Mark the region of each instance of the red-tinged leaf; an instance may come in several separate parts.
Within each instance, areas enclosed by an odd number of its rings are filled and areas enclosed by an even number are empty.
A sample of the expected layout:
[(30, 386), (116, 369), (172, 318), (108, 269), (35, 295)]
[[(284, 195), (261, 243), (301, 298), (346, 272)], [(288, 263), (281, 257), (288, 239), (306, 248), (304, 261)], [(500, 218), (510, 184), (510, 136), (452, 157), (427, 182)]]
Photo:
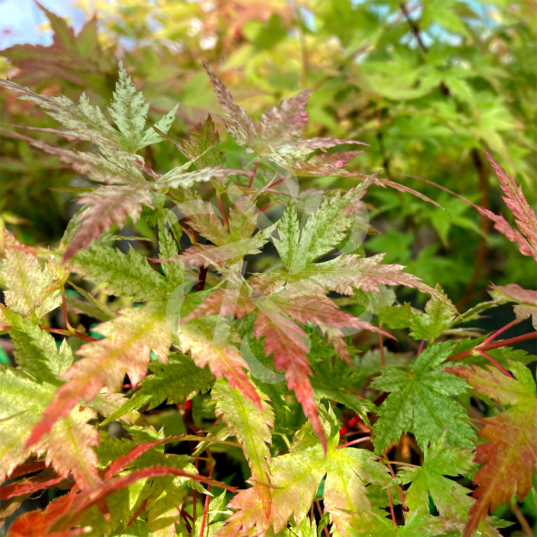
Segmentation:
[(72, 488), (71, 493), (59, 497), (50, 502), (44, 510), (36, 510), (27, 512), (15, 519), (8, 531), (7, 537), (44, 537), (49, 535), (49, 530), (71, 507), (75, 499), (76, 490)]
[(352, 161), (356, 155), (363, 153), (365, 151), (347, 151), (349, 152), (326, 153), (322, 153), (315, 155), (306, 162), (297, 162), (292, 166), (297, 176), (323, 176), (338, 175), (340, 171)]
[(510, 284), (506, 286), (493, 286), (489, 293), (495, 301), (514, 302), (518, 303), (514, 308), (514, 312), (518, 320), (521, 321), (532, 315), (533, 326), (537, 331), (537, 291), (524, 289), (515, 284)]
[(406, 186), (401, 184), (381, 177), (378, 181), (381, 185), (388, 186), (402, 192), (411, 194), (426, 202), (434, 205), (443, 210), (445, 209), (436, 202), (432, 200), (420, 192), (412, 189)]
[(234, 102), (231, 94), (219, 79), (215, 75), (209, 67), (203, 61), (203, 65), (207, 72), (216, 94), (221, 105), (230, 119), (230, 121), (225, 121), (226, 127), (228, 131), (233, 137), (239, 145), (252, 149), (256, 148), (258, 138), (252, 118), (247, 113), (243, 108)]
[(17, 467), (14, 471), (9, 474), (9, 478), (12, 479), (28, 474), (38, 472), (46, 469), (46, 464), (42, 461), (33, 462), (27, 463)]
[(259, 249), (261, 246), (256, 238), (254, 237), (249, 239), (244, 239), (219, 246), (198, 244), (190, 247), (183, 251), (177, 260), (188, 265), (201, 266), (207, 267), (212, 266), (217, 266), (221, 264), (233, 264), (240, 260), (246, 255), (255, 255), (260, 253)]
[[(144, 177), (127, 154), (109, 149), (103, 148), (100, 155), (89, 152), (72, 151), (64, 148), (51, 146), (43, 142), (0, 127), (0, 132), (14, 138), (19, 139), (51, 155), (58, 157), (61, 162), (65, 162), (82, 175), (87, 175), (94, 181), (106, 184), (143, 183)], [(58, 134), (63, 134), (60, 130), (48, 129)]]
[(64, 480), (64, 476), (57, 477), (54, 472), (52, 472), (47, 470), (36, 476), (18, 481), (0, 487), (0, 500), (4, 500), (28, 494), (32, 494), (40, 490), (43, 490), (54, 487)]
[(295, 97), (283, 100), (278, 107), (274, 107), (260, 116), (261, 136), (264, 141), (271, 143), (277, 141), (291, 141), (300, 138), (308, 121), (308, 115), (306, 108), (311, 90), (305, 90)]
[(347, 144), (364, 145), (369, 145), (360, 141), (340, 139), (328, 137), (316, 137), (316, 138), (293, 140), (295, 141), (284, 141), (271, 143), (270, 145), (280, 158), (292, 158), (293, 166), (296, 164), (295, 160), (301, 160), (310, 153), (316, 150), (320, 150), (324, 152), (327, 149), (341, 145)]
[(416, 276), (403, 272), (404, 266), (394, 264), (386, 265), (381, 264), (385, 254), (379, 254), (366, 258), (353, 254), (339, 256), (335, 259), (326, 262), (307, 265), (300, 273), (291, 276), (294, 280), (312, 279), (312, 285), (320, 285), (327, 291), (334, 291), (347, 295), (354, 295), (354, 289), (376, 292), (380, 291), (379, 284), (390, 285), (403, 285), (407, 287), (414, 288), (445, 300), (438, 292), (425, 284)]
[(284, 369), (289, 389), (295, 391), (297, 399), (302, 405), (305, 414), (311, 421), (314, 429), (326, 452), (327, 444), (325, 433), (319, 417), (312, 386), (308, 377), (312, 372), (307, 357), (309, 350), (308, 346), (302, 338), (307, 339), (305, 332), (293, 322), (283, 315), (276, 305), (264, 297), (252, 300), (253, 301), (260, 311), (256, 318), (254, 326), (254, 334), (257, 339), (265, 336), (264, 345), (267, 356), (274, 354), (274, 364), (278, 372)]
[(490, 508), (494, 510), (501, 502), (509, 502), (515, 492), (521, 501), (532, 488), (532, 471), (537, 471), (537, 406), (536, 387), (530, 370), (518, 362), (508, 361), (509, 367), (517, 378), (508, 377), (492, 366), (481, 368), (479, 366), (446, 368), (446, 371), (464, 379), (479, 393), (499, 401), (510, 408), (491, 418), (482, 419), (484, 426), (478, 436), (489, 442), (478, 445), (476, 454), (475, 463), (485, 463), (477, 472), (473, 481), (478, 488), (473, 492), (477, 501), (471, 508), (469, 521), (465, 529), (464, 537), (471, 537), (476, 529), (480, 520), (487, 516)]
[(85, 357), (72, 365), (62, 377), (71, 379), (56, 391), (53, 402), (47, 407), (38, 424), (34, 427), (26, 445), (30, 446), (39, 441), (58, 419), (67, 415), (81, 400), (90, 401), (97, 397), (104, 385), (111, 392), (123, 384), (124, 375), (128, 373), (133, 385), (137, 385), (145, 376), (150, 358), (150, 352), (154, 351), (161, 361), (165, 362), (171, 343), (170, 331), (161, 311), (148, 306), (125, 310), (121, 316), (100, 325), (98, 331), (107, 337), (101, 340), (84, 345), (76, 353)]
[(182, 436), (169, 436), (155, 441), (139, 444), (124, 454), (115, 459), (105, 470), (104, 475), (104, 479), (109, 479), (125, 468), (144, 453), (153, 448), (167, 443), (183, 441), (189, 439)]
[(532, 250), (532, 256), (537, 260), (537, 216), (526, 200), (520, 186), (516, 184), (512, 176), (496, 163), (489, 153), (485, 152), (487, 158), (495, 171), (505, 195), (503, 198), (506, 204), (509, 208), (514, 216), (518, 227), (527, 240)]
[[(367, 330), (380, 333), (389, 338), (395, 339), (392, 335), (369, 323), (342, 311), (336, 307), (333, 301), (323, 295), (311, 296), (294, 296), (293, 287), (289, 286), (284, 292), (272, 295), (271, 300), (281, 311), (296, 321), (305, 324), (309, 323), (319, 326), (323, 334), (328, 335), (329, 339), (338, 349), (341, 358), (351, 365), (349, 354), (345, 342), (341, 339), (345, 334), (343, 328), (354, 328), (358, 330)], [(310, 295), (316, 295), (315, 290), (310, 290)]]
[(88, 205), (91, 209), (87, 212), (74, 238), (65, 251), (64, 258), (65, 263), (71, 258), (82, 248), (86, 246), (103, 232), (109, 230), (115, 222), (121, 227), (125, 224), (128, 217), (137, 220), (142, 211), (142, 205), (154, 207), (150, 193), (140, 185), (132, 186), (106, 186), (83, 196), (78, 200), (82, 204)]
[(218, 315), (223, 317), (234, 316), (239, 320), (250, 313), (254, 310), (254, 306), (249, 298), (247, 286), (243, 285), (241, 288), (229, 286), (225, 288), (220, 288), (213, 292), (198, 306), (181, 320), (183, 324), (193, 319), (206, 317), (214, 315)]
[(225, 161), (224, 153), (216, 149), (219, 144), (219, 136), (210, 114), (204, 123), (200, 123), (191, 130), (188, 137), (178, 142), (174, 142), (180, 151), (191, 160), (196, 160), (196, 164), (199, 168), (210, 167), (218, 167), (223, 165)]
[(198, 367), (202, 368), (207, 365), (212, 373), (218, 378), (224, 376), (231, 386), (240, 390), (244, 395), (252, 400), (261, 411), (262, 403), (257, 392), (245, 372), (249, 367), (242, 357), (240, 352), (233, 343), (235, 334), (226, 324), (218, 324), (216, 317), (209, 317), (200, 321), (194, 320), (180, 326), (180, 350), (185, 353), (190, 351), (192, 358)]

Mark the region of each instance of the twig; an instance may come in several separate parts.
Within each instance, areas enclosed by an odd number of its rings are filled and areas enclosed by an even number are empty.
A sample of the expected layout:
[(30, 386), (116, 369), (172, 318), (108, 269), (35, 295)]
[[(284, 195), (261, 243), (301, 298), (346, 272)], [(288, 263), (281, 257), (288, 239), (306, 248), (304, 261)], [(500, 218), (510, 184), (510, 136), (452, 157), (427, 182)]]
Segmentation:
[(401, 3), (401, 9), (415, 37), (417, 41), (419, 46), (424, 53), (429, 52), (423, 41), (421, 36), (420, 31), (416, 23), (411, 18), (405, 2)]
[(266, 210), (272, 206), (273, 204), (271, 201), (270, 203), (263, 207), (263, 208), (258, 209), (254, 212), (254, 216), (255, 215), (265, 211)]
[(62, 286), (61, 290), (62, 300), (62, 309), (65, 323), (68, 331), (75, 334), (76, 330), (70, 325), (68, 318), (67, 306), (66, 301), (66, 295), (64, 287)]

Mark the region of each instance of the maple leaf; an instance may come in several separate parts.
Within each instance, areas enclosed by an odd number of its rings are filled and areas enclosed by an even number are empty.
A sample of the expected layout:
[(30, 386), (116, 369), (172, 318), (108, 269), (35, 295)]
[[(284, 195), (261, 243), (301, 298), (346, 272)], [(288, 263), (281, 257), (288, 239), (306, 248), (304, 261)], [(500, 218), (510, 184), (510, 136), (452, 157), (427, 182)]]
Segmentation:
[(252, 119), (242, 107), (234, 102), (231, 94), (219, 79), (215, 75), (209, 67), (203, 61), (203, 65), (208, 75), (220, 103), (224, 109), (229, 119), (224, 121), (227, 130), (240, 146), (244, 146), (250, 149), (255, 149), (257, 145), (258, 136)]
[[(364, 153), (364, 151), (345, 151), (333, 153), (322, 153), (314, 155), (305, 162), (299, 162), (294, 163), (293, 168), (295, 172), (298, 176), (322, 176), (339, 175), (343, 168), (349, 164), (358, 154)], [(376, 179), (375, 183), (379, 182)]]
[(100, 235), (102, 231), (107, 231), (116, 222), (122, 228), (129, 216), (136, 222), (142, 211), (142, 205), (153, 208), (153, 202), (146, 183), (137, 185), (123, 186), (105, 186), (91, 193), (83, 195), (79, 200), (80, 203), (89, 206), (90, 210), (86, 212), (73, 239), (67, 247), (64, 254), (64, 261), (67, 261), (83, 248)]
[(432, 297), (427, 303), (425, 307), (425, 312), (421, 313), (413, 309), (411, 310), (410, 327), (413, 331), (409, 334), (415, 339), (432, 342), (454, 323), (456, 309), (452, 303), (439, 285), (437, 283), (436, 290), (438, 294)]
[(306, 90), (293, 97), (282, 101), (279, 106), (273, 108), (260, 116), (261, 134), (261, 138), (265, 141), (271, 143), (275, 141), (291, 141), (300, 138), (308, 121), (308, 115), (306, 108), (311, 90)]
[(519, 230), (512, 228), (502, 215), (496, 215), (492, 211), (478, 206), (463, 198), (460, 198), (477, 209), (483, 215), (490, 219), (494, 224), (494, 228), (501, 233), (512, 242), (517, 243), (519, 250), (523, 255), (532, 257), (537, 261), (537, 216), (529, 205), (524, 196), (521, 187), (517, 185), (512, 176), (496, 163), (489, 153), (485, 152), (487, 158), (495, 171), (504, 194), (503, 199), (513, 214)]
[(325, 457), (321, 446), (318, 445), (308, 450), (298, 451), (283, 456), (275, 457), (271, 460), (270, 469), (272, 477), (272, 487), (271, 491), (272, 505), (270, 517), (266, 517), (261, 500), (259, 487), (254, 487), (239, 492), (227, 506), (238, 511), (226, 521), (226, 525), (216, 535), (220, 537), (226, 536), (247, 535), (254, 527), (257, 534), (264, 534), (272, 526), (275, 533), (283, 529), (290, 517), (294, 515), (295, 521), (300, 520), (309, 509), (313, 501), (320, 482), (326, 471)]
[(375, 456), (367, 450), (346, 448), (334, 450), (331, 454), (327, 466), (327, 475), (324, 487), (324, 509), (330, 514), (335, 527), (341, 536), (368, 535), (381, 535), (391, 527), (392, 523), (385, 518), (385, 512), (371, 505), (365, 483), (374, 483), (387, 485), (390, 480), (387, 468), (375, 460)]
[(309, 348), (304, 340), (308, 337), (301, 328), (282, 314), (278, 307), (266, 297), (260, 297), (253, 301), (259, 310), (256, 317), (254, 327), (254, 336), (259, 339), (264, 336), (264, 345), (267, 356), (274, 354), (274, 364), (278, 372), (284, 369), (287, 382), (289, 389), (295, 391), (297, 399), (302, 405), (305, 415), (310, 419), (322, 445), (326, 450), (326, 439), (322, 425), (320, 421), (312, 387), (308, 377), (311, 373), (311, 368), (307, 356)]
[(3, 228), (5, 248), (5, 258), (1, 272), (6, 289), (4, 293), (5, 303), (11, 310), (24, 316), (33, 313), (40, 318), (60, 305), (62, 300), (59, 291), (68, 274), (62, 275), (61, 279), (52, 269), (56, 268), (51, 264), (47, 264), (42, 270), (38, 259), (34, 256), (19, 249), (21, 245), (8, 230)]
[(100, 325), (95, 330), (107, 337), (104, 339), (84, 345), (76, 352), (85, 358), (76, 362), (63, 374), (63, 378), (69, 378), (68, 382), (61, 386), (54, 395), (54, 400), (47, 408), (38, 424), (34, 428), (27, 442), (28, 447), (39, 440), (59, 418), (65, 416), (83, 399), (87, 402), (93, 400), (105, 385), (111, 392), (123, 384), (124, 374), (128, 373), (134, 387), (144, 378), (152, 350), (163, 363), (166, 359), (171, 342), (171, 335), (160, 305), (149, 305), (142, 307), (124, 310), (121, 316)]
[(52, 41), (51, 45), (47, 46), (36, 44), (17, 44), (11, 47), (3, 49), (2, 53), (18, 71), (16, 79), (32, 86), (39, 85), (42, 81), (54, 76), (80, 86), (86, 86), (85, 73), (102, 72), (102, 69), (110, 68), (108, 58), (104, 56), (99, 44), (97, 32), (97, 20), (95, 16), (87, 21), (76, 36), (73, 30), (67, 23), (65, 19), (48, 10), (37, 1), (38, 6), (45, 14), (53, 30)]
[(75, 103), (63, 95), (58, 97), (38, 94), (9, 80), (0, 79), (0, 85), (10, 90), (21, 94), (20, 99), (31, 101), (43, 108), (48, 114), (63, 125), (63, 130), (52, 129), (53, 132), (71, 139), (76, 139), (89, 141), (100, 147), (114, 148), (119, 151), (124, 151), (121, 141), (120, 133), (109, 124), (101, 110), (97, 107), (91, 106), (85, 94), (81, 96), (79, 102)]
[(214, 178), (220, 179), (235, 175), (250, 175), (247, 171), (217, 167), (208, 167), (192, 171), (186, 171), (193, 164), (189, 162), (184, 165), (174, 168), (158, 178), (154, 186), (166, 188), (188, 188), (198, 182), (207, 182)]
[(489, 293), (495, 301), (506, 302), (517, 302), (513, 309), (517, 320), (521, 321), (531, 316), (532, 318), (533, 327), (537, 330), (537, 291), (523, 289), (519, 286), (515, 284), (511, 284), (504, 286), (493, 286)]
[[(469, 512), (475, 500), (468, 496), (469, 490), (446, 476), (456, 477), (460, 475), (467, 475), (472, 468), (473, 450), (456, 447), (447, 447), (445, 432), (441, 438), (425, 448), (423, 466), (418, 468), (405, 468), (398, 472), (395, 482), (402, 484), (412, 483), (405, 494), (405, 502), (409, 510), (409, 518), (415, 512), (429, 508), (431, 497), (441, 517), (447, 521), (459, 524), (459, 529), (463, 530), (470, 517)], [(493, 527), (492, 520), (486, 519), (480, 522), (476, 535), (481, 535), (489, 537), (499, 537), (500, 533)]]
[[(130, 77), (120, 61), (119, 66), (119, 76), (109, 111), (121, 134), (120, 137), (124, 148), (133, 153), (148, 145), (163, 141), (150, 127), (144, 133), (145, 121), (144, 116), (146, 116), (149, 108), (149, 104), (145, 104), (143, 94), (137, 91)], [(172, 111), (157, 123), (156, 127), (163, 132), (168, 132), (175, 117), (178, 106), (177, 104)]]
[(355, 222), (355, 215), (362, 205), (360, 201), (366, 192), (371, 183), (375, 180), (375, 176), (371, 176), (356, 187), (349, 190), (343, 197), (338, 193), (333, 197), (325, 198), (316, 212), (310, 216), (304, 228), (298, 238), (298, 217), (294, 203), (290, 203), (287, 208), (282, 219), (280, 231), (280, 241), (273, 241), (290, 273), (300, 272), (308, 263), (328, 253), (338, 244), (342, 241)]
[(197, 366), (202, 368), (207, 365), (213, 374), (218, 378), (224, 376), (233, 388), (237, 388), (261, 410), (262, 404), (259, 395), (245, 373), (244, 369), (250, 369), (242, 357), (240, 352), (234, 344), (235, 334), (229, 326), (213, 316), (202, 319), (196, 319), (180, 325), (179, 336), (179, 348), (185, 353), (190, 351), (192, 358)]
[[(3, 441), (0, 450), (0, 481), (4, 480), (16, 467), (28, 458), (29, 453), (25, 445), (33, 429), (39, 421), (44, 411), (53, 400), (55, 392), (61, 383), (57, 377), (72, 361), (72, 354), (66, 341), (58, 350), (51, 335), (40, 330), (38, 326), (28, 320), (23, 319), (15, 313), (5, 310), (5, 314), (12, 326), (10, 333), (15, 344), (15, 359), (26, 371), (1, 365), (0, 372), (2, 389), (0, 393), (0, 431)], [(97, 416), (90, 408), (76, 409), (71, 408), (31, 448), (38, 456), (46, 454), (45, 462), (53, 466), (59, 476), (64, 477), (72, 473), (80, 487), (84, 488), (96, 486), (100, 480), (95, 468), (96, 456), (91, 446), (96, 445), (97, 436), (94, 428), (86, 423)]]
[(107, 147), (100, 148), (100, 154), (68, 150), (64, 148), (51, 146), (45, 143), (6, 129), (0, 128), (0, 132), (21, 140), (47, 153), (58, 157), (60, 161), (69, 164), (73, 169), (81, 174), (86, 175), (96, 182), (107, 184), (139, 183), (144, 181), (141, 171), (135, 164), (131, 155)]
[(271, 501), (270, 486), (271, 482), (269, 466), (270, 452), (266, 444), (271, 444), (272, 440), (270, 428), (274, 426), (274, 413), (267, 401), (266, 395), (257, 390), (262, 403), (262, 412), (255, 406), (250, 399), (244, 398), (238, 390), (234, 389), (226, 382), (218, 380), (211, 391), (211, 397), (216, 403), (216, 414), (222, 414), (222, 418), (242, 445), (245, 456), (249, 463), (252, 474), (250, 482), (256, 486), (260, 495), (266, 517), (270, 517), (271, 507)]
[(196, 161), (196, 165), (201, 168), (210, 167), (219, 167), (223, 165), (225, 161), (224, 153), (216, 149), (219, 144), (219, 136), (210, 114), (204, 123), (200, 123), (190, 131), (189, 136), (176, 143), (176, 145), (181, 152), (191, 160)]
[(382, 391), (391, 392), (378, 410), (379, 418), (373, 426), (375, 448), (378, 453), (383, 452), (391, 442), (397, 442), (403, 432), (413, 432), (420, 447), (424, 448), (430, 440), (438, 439), (447, 427), (447, 444), (465, 447), (472, 447), (472, 440), (476, 437), (473, 428), (462, 419), (467, 417), (462, 406), (449, 397), (464, 393), (467, 388), (466, 383), (443, 370), (441, 365), (449, 356), (457, 342), (443, 342), (428, 347), (417, 358), (410, 373), (391, 367), (384, 369), (381, 376), (373, 379), (371, 386)]
[(311, 279), (313, 283), (320, 285), (328, 291), (335, 291), (345, 295), (353, 295), (356, 290), (379, 292), (379, 285), (403, 285), (407, 287), (414, 288), (432, 295), (439, 295), (436, 291), (425, 284), (417, 277), (411, 274), (403, 272), (404, 267), (396, 264), (384, 265), (380, 264), (386, 254), (379, 254), (365, 258), (355, 254), (346, 254), (332, 260), (320, 263), (309, 263), (299, 273), (290, 275), (289, 280)]
[(100, 245), (92, 244), (86, 249), (78, 252), (72, 263), (72, 271), (97, 284), (107, 284), (103, 290), (108, 294), (118, 296), (129, 296), (138, 301), (156, 300), (168, 298), (177, 284), (173, 282), (171, 286), (163, 276), (151, 267), (144, 256), (137, 252), (134, 248), (130, 247), (127, 254), (122, 253), (121, 251)]
[(492, 366), (482, 368), (477, 366), (465, 367), (453, 367), (446, 370), (464, 379), (479, 393), (509, 406), (507, 410), (491, 418), (483, 418), (484, 427), (479, 431), (479, 436), (489, 442), (478, 445), (475, 459), (476, 463), (485, 463), (474, 476), (474, 484), (479, 487), (473, 492), (477, 501), (470, 510), (470, 517), (464, 532), (464, 537), (470, 537), (478, 526), (480, 520), (487, 516), (489, 508), (495, 509), (501, 502), (508, 502), (515, 492), (521, 501), (532, 488), (532, 472), (537, 471), (537, 400), (536, 387), (531, 371), (522, 364), (508, 360), (508, 366), (516, 378), (508, 377)]
[(198, 394), (207, 392), (211, 387), (214, 381), (213, 375), (207, 371), (196, 366), (189, 357), (176, 353), (169, 353), (166, 365), (154, 360), (148, 367), (154, 373), (148, 376), (141, 382), (139, 390), (113, 413), (108, 413), (108, 417), (100, 426), (105, 425), (120, 418), (134, 409), (138, 409), (148, 405), (148, 409), (153, 409), (165, 401), (169, 404), (175, 404), (191, 398)]

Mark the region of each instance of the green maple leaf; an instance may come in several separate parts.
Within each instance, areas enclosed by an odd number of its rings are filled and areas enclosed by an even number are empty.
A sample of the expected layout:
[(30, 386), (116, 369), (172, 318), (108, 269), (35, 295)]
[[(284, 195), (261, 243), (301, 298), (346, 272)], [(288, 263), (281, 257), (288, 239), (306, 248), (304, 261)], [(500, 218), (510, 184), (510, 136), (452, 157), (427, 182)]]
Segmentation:
[[(419, 468), (404, 468), (398, 473), (396, 482), (402, 484), (412, 483), (405, 494), (405, 502), (410, 511), (407, 516), (412, 516), (414, 512), (428, 509), (431, 497), (442, 519), (454, 525), (458, 524), (460, 531), (464, 528), (470, 517), (470, 511), (475, 501), (468, 495), (471, 491), (455, 481), (444, 476), (456, 477), (460, 475), (467, 475), (473, 465), (473, 450), (456, 447), (447, 447), (445, 432), (441, 438), (425, 448), (423, 466)], [(477, 535), (492, 537), (499, 537), (499, 533), (492, 525), (490, 520), (484, 520), (480, 523)]]
[(418, 340), (423, 339), (432, 342), (453, 324), (456, 315), (453, 304), (449, 300), (439, 285), (437, 285), (436, 290), (439, 296), (433, 296), (427, 303), (425, 307), (425, 312), (421, 313), (416, 310), (411, 309), (410, 327), (412, 331), (410, 334), (413, 338)]
[(97, 284), (107, 284), (104, 290), (107, 294), (118, 296), (130, 296), (136, 301), (155, 300), (168, 298), (174, 287), (175, 281), (171, 284), (160, 274), (150, 266), (146, 258), (131, 247), (128, 253), (124, 255), (120, 250), (93, 244), (78, 253), (74, 259), (73, 270), (87, 279)]
[(397, 442), (403, 432), (413, 432), (419, 445), (424, 448), (430, 440), (438, 439), (447, 427), (447, 445), (457, 445), (470, 448), (475, 435), (473, 428), (462, 419), (467, 417), (464, 409), (449, 396), (463, 394), (467, 388), (466, 383), (444, 371), (441, 365), (449, 356), (456, 342), (443, 342), (429, 347), (419, 355), (410, 372), (395, 368), (386, 368), (381, 376), (374, 379), (371, 384), (374, 388), (390, 393), (379, 409), (379, 418), (373, 428), (375, 437), (374, 441), (377, 453), (383, 452), (391, 442)]

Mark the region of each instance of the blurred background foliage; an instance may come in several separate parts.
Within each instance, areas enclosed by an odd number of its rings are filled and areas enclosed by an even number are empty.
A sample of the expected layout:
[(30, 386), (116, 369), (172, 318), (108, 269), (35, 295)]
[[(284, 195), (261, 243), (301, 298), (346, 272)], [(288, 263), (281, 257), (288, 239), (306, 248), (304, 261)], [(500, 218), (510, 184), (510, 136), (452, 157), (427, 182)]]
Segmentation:
[[(365, 241), (367, 253), (387, 252), (386, 261), (401, 263), (432, 286), (438, 281), (461, 309), (484, 299), (490, 280), (498, 284), (515, 282), (527, 288), (535, 288), (535, 269), (473, 209), (459, 199), (409, 175), (422, 177), (452, 190), (481, 205), (506, 214), (497, 181), (481, 151), (486, 150), (515, 176), (533, 207), (536, 201), (537, 3), (532, 0), (410, 0), (405, 3), (393, 0), (78, 0), (74, 3), (87, 22), (77, 34), (64, 19), (44, 8), (53, 37), (52, 45), (19, 44), (0, 50), (0, 74), (40, 92), (77, 99), (84, 90), (93, 103), (104, 107), (109, 103), (117, 75), (117, 62), (121, 59), (151, 105), (149, 120), (181, 103), (171, 136), (182, 137), (210, 111), (217, 120), (221, 111), (200, 62), (204, 60), (217, 73), (235, 97), (253, 116), (306, 88), (311, 88), (309, 136), (331, 136), (366, 141), (370, 146), (351, 163), (351, 169), (366, 174), (382, 168), (382, 175), (420, 191), (444, 206), (445, 212), (412, 196), (392, 190), (370, 189), (371, 221), (383, 233)], [(25, 244), (56, 244), (76, 208), (74, 191), (89, 184), (56, 159), (7, 136), (2, 141), (0, 218)], [(54, 123), (33, 105), (2, 92), (2, 124), (47, 129)], [(145, 158), (156, 171), (166, 170), (183, 159), (170, 143), (148, 147)], [(355, 182), (351, 179), (316, 178), (303, 181), (303, 188), (350, 188)], [(246, 158), (229, 137), (223, 140), (229, 164)], [(33, 131), (30, 135), (56, 143), (71, 145), (47, 132)], [(140, 224), (133, 231), (141, 235), (151, 233)]]

